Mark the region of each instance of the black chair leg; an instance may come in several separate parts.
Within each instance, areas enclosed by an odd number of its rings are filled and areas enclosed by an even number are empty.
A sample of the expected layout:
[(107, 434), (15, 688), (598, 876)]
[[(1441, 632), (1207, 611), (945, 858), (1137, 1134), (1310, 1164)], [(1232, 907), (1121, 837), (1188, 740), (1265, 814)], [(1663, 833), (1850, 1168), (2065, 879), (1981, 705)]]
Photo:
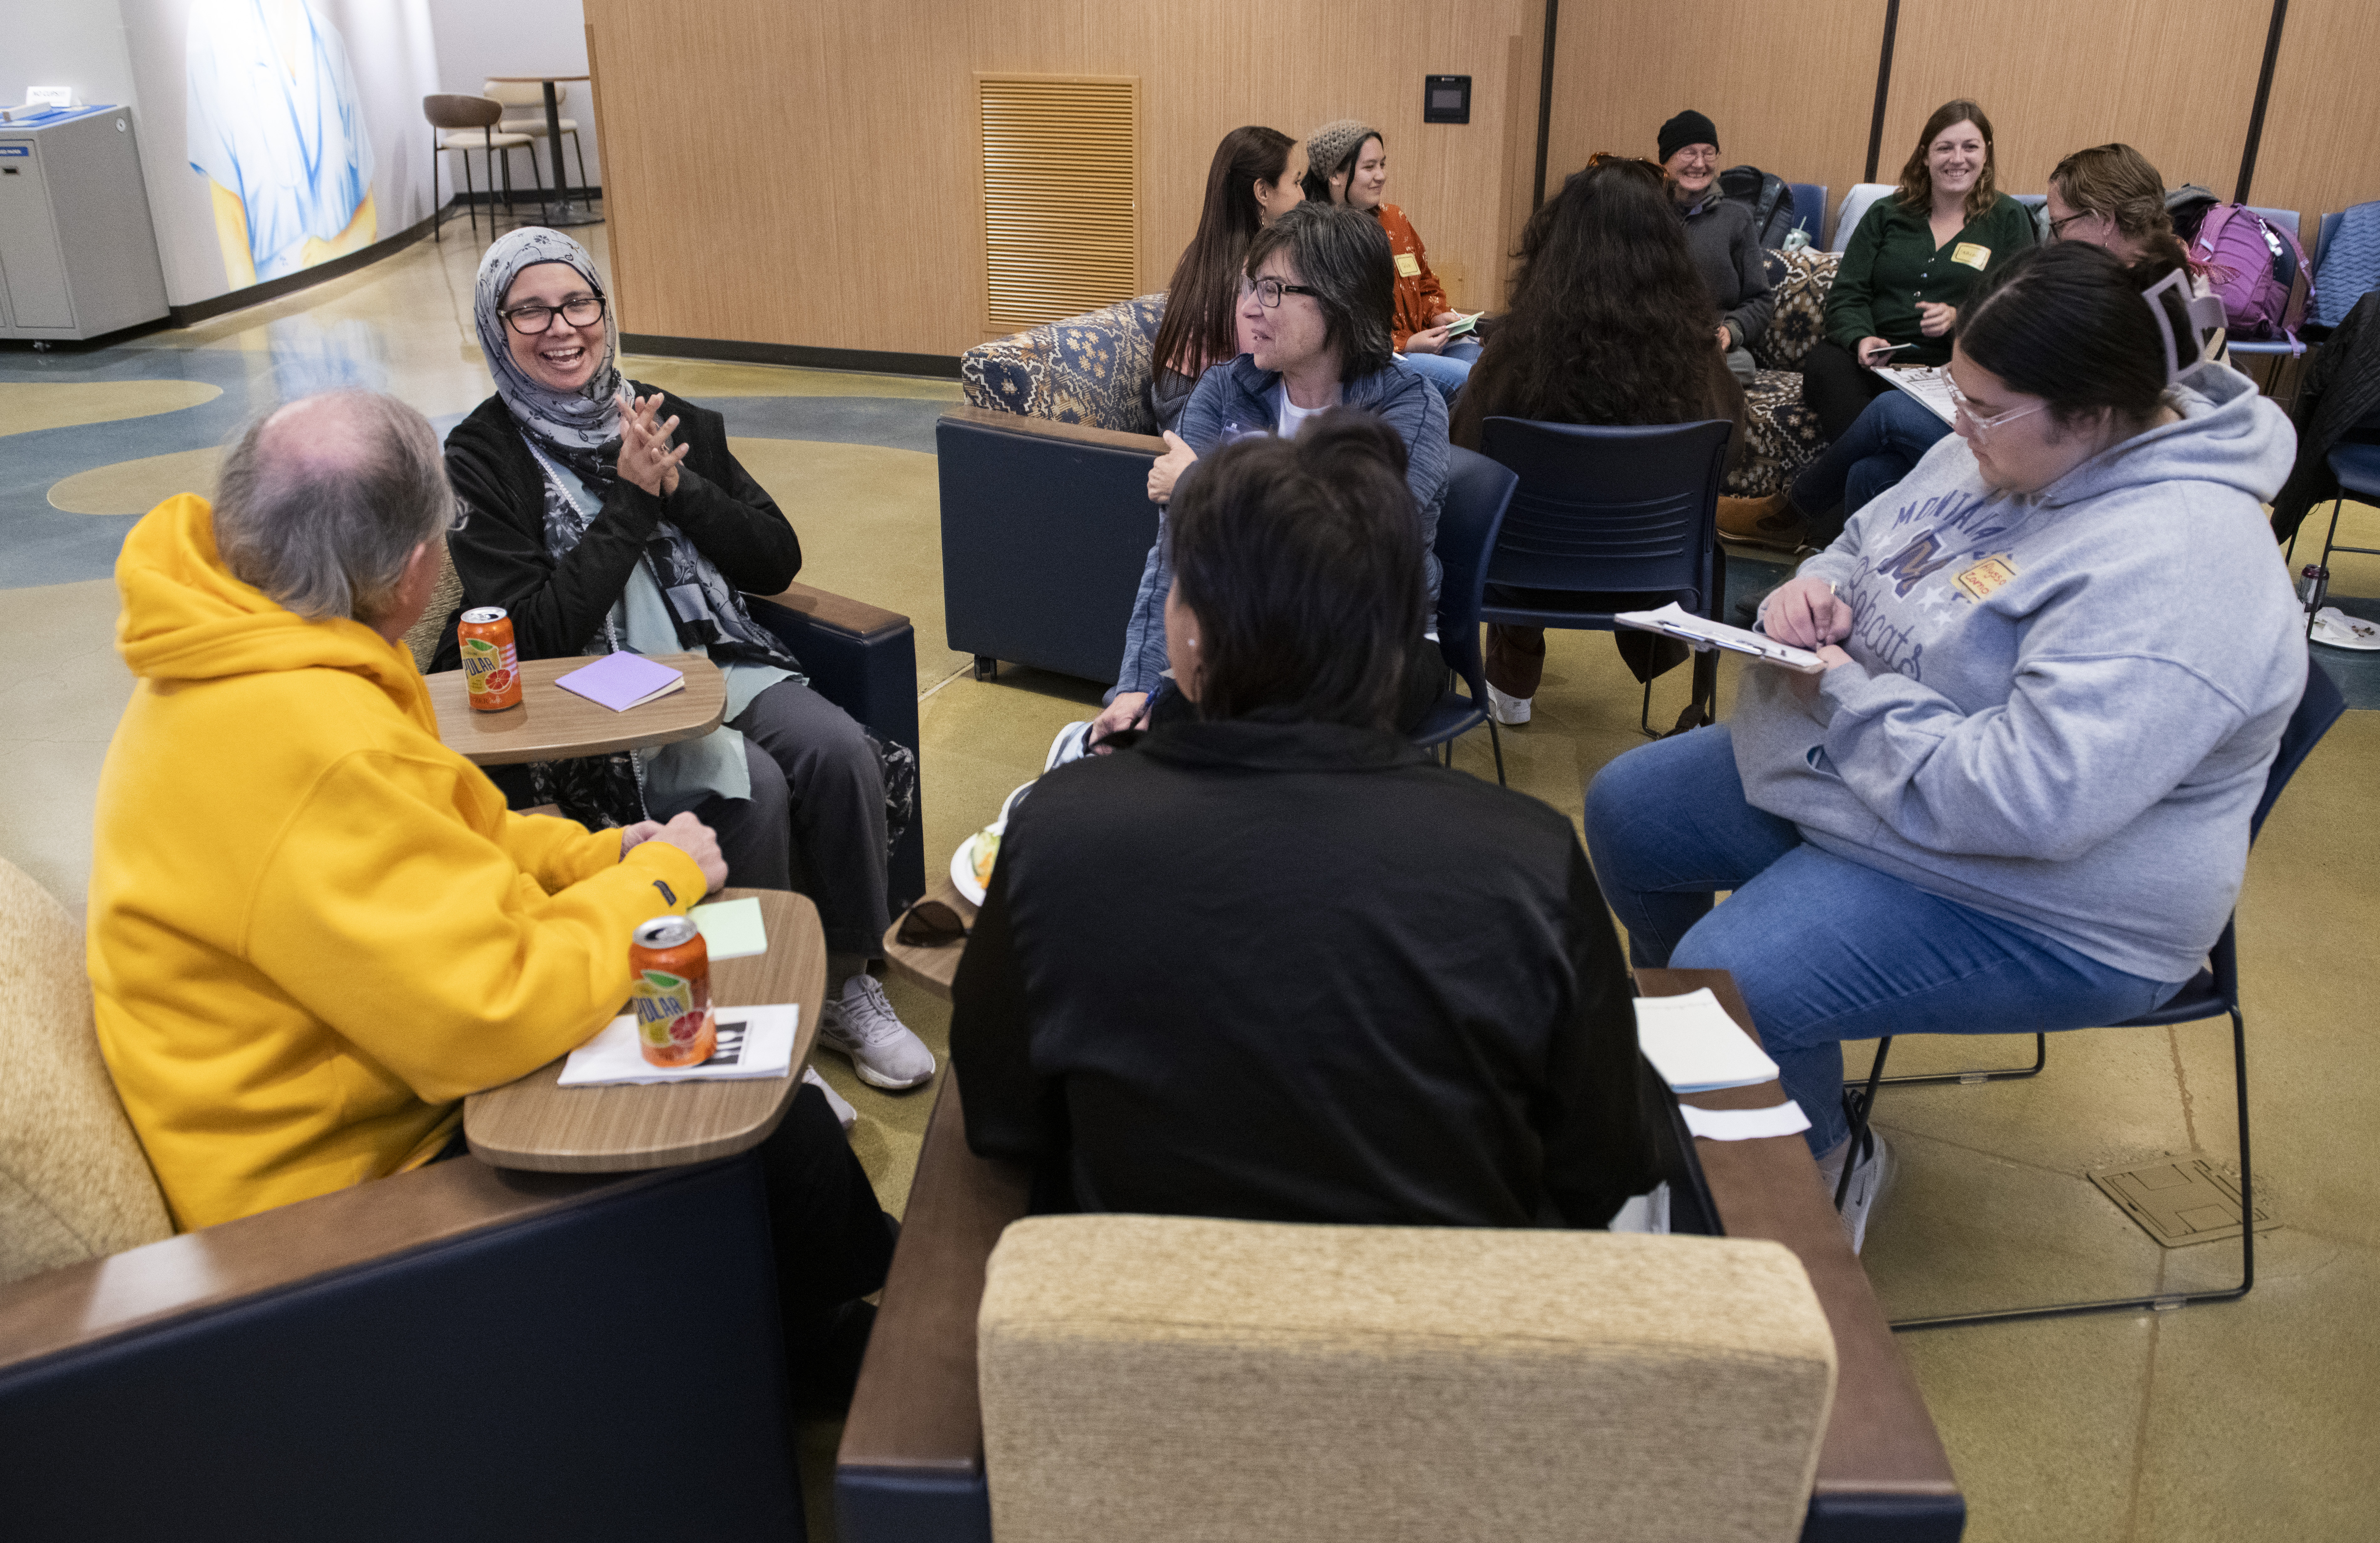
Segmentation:
[(1488, 721), (1500, 786), (1509, 786), (1500, 748), (1500, 740), (1496, 721), (1491, 713)]
[[(583, 197), (591, 195), (591, 189), (584, 163), (583, 153), (583, 141), (577, 130), (570, 130), (568, 134), (581, 180), (578, 189)], [(567, 197), (566, 191), (563, 196)]]
[(2023, 1079), (2039, 1074), (2046, 1067), (2046, 1033), (2036, 1032), (2036, 1059), (2031, 1066), (2007, 1068), (1982, 1068), (1928, 1074), (1911, 1074), (1882, 1079), (1881, 1085), (1895, 1086), (1957, 1083), (1962, 1085), (2001, 1080)]
[(1843, 1101), (1851, 1122), (1850, 1143), (1832, 1201), (1839, 1212), (1844, 1202), (1853, 1172), (1872, 1149), (1870, 1127), (1876, 1095), (1893, 1037), (1888, 1035), (1879, 1040), (1864, 1089), (1846, 1091)]
[(467, 181), (467, 212), (475, 244), (477, 240), (476, 212), (477, 209), (476, 185), (472, 182), (468, 161), (468, 149), (460, 152)]
[[(2329, 557), (2336, 547), (2336, 530), (2343, 506), (2343, 489), (2335, 502), (2324, 545), (2323, 554), (2319, 561), (2321, 566), (2326, 569)], [(2310, 641), (2318, 608), (2308, 605), (2305, 632)], [(2293, 549), (2295, 536), (2293, 532), (2291, 544)]]

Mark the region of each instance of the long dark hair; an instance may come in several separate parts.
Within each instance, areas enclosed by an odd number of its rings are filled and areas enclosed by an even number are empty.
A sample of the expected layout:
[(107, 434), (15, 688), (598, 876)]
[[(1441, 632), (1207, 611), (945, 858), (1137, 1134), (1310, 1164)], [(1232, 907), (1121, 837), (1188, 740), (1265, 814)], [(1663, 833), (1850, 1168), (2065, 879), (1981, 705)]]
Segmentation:
[(1335, 722), (1384, 729), (1393, 724), (1413, 640), (1421, 635), (1427, 612), (1420, 523), (1405, 477), (1406, 449), (1395, 432), (1373, 415), (1336, 407), (1308, 424), (1294, 440), (1252, 435), (1203, 457), (1177, 492), (1166, 519), (1171, 557), (1182, 600), (1198, 619), (1198, 715), (1207, 719), (1246, 717)]
[(1933, 140), (1948, 128), (1961, 122), (1973, 122), (1985, 145), (1985, 160), (1975, 182), (1964, 199), (1964, 216), (1970, 223), (1986, 213), (1997, 201), (1995, 134), (1990, 120), (1977, 102), (1965, 99), (1956, 99), (1938, 107), (1927, 119), (1912, 152), (1902, 170), (1897, 193), (1900, 203), (1912, 213), (1923, 214), (1931, 208), (1932, 190), (1927, 151)]
[[(2016, 392), (2042, 398), (2062, 428), (2108, 411), (2133, 427), (2149, 423), (2164, 403), (2168, 383), (2163, 335), (2143, 292), (2181, 266), (2154, 253), (2130, 265), (2095, 244), (2062, 243), (2026, 249), (1987, 273), (1960, 315), (1956, 335), (1961, 351)], [(2197, 345), (2187, 309), (2170, 290), (2157, 298), (2175, 339), (2178, 366), (2186, 369), (2196, 358)]]
[(1244, 268), (1250, 278), (1275, 251), (1286, 254), (1301, 283), (1311, 290), (1325, 317), (1326, 343), (1339, 347), (1342, 380), (1352, 380), (1390, 367), (1393, 356), (1391, 332), (1396, 275), (1391, 246), (1378, 218), (1344, 205), (1308, 201), (1286, 211), (1250, 243)]
[(1259, 125), (1232, 129), (1220, 143), (1211, 163), (1198, 227), (1180, 259), (1168, 287), (1166, 309), (1155, 339), (1153, 357), (1160, 369), (1188, 362), (1193, 376), (1208, 363), (1230, 359), (1239, 353), (1235, 319), (1239, 288), (1249, 243), (1263, 223), (1253, 188), (1257, 182), (1277, 185), (1282, 180), (1294, 140), (1285, 133)]
[[(1354, 168), (1360, 160), (1365, 144), (1377, 141), (1385, 146), (1384, 138), (1377, 131), (1366, 131), (1332, 166), (1322, 166), (1310, 163), (1300, 183), (1307, 200), (1328, 206), (1335, 202), (1345, 203)], [(1330, 176), (1343, 173), (1350, 181), (1341, 188), (1341, 197), (1334, 200), (1330, 185)]]
[(1717, 346), (1718, 309), (1694, 259), (1658, 168), (1646, 162), (1609, 158), (1578, 172), (1532, 216), (1524, 232), (1509, 312), (1499, 320), (1458, 401), (1451, 433), (1455, 442), (1476, 449), (1485, 417), (1497, 415), (1587, 426), (1661, 424), (1742, 416), (1742, 398)]

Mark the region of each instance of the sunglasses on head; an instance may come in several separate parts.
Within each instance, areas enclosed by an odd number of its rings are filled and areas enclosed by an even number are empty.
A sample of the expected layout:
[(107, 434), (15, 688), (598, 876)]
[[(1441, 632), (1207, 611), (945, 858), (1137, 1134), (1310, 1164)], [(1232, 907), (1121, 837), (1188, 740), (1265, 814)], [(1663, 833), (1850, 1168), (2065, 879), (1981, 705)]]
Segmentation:
[(938, 899), (922, 899), (903, 913), (894, 939), (903, 946), (927, 947), (941, 946), (963, 940), (969, 934), (968, 926), (950, 905)]
[(1597, 151), (1590, 155), (1586, 163), (1587, 168), (1621, 167), (1633, 168), (1658, 181), (1665, 175), (1662, 166), (1645, 158), (1608, 151)]

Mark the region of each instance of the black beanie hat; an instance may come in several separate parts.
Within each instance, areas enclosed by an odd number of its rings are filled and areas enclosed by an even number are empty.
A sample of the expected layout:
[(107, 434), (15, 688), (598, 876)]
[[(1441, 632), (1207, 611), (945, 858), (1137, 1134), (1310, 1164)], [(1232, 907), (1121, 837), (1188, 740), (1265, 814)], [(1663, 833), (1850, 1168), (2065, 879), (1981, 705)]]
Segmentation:
[(1658, 136), (1658, 159), (1665, 163), (1680, 150), (1690, 145), (1706, 143), (1718, 146), (1716, 127), (1706, 115), (1691, 109), (1679, 113), (1661, 127)]

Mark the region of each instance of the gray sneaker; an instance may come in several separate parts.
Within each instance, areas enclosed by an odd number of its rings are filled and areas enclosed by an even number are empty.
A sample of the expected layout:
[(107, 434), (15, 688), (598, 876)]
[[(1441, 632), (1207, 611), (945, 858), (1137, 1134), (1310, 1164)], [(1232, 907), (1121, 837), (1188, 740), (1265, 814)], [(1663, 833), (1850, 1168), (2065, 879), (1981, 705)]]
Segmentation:
[(1873, 1147), (1864, 1160), (1854, 1164), (1839, 1217), (1854, 1253), (1861, 1251), (1870, 1213), (1889, 1186), (1893, 1174), (1889, 1150), (1882, 1134), (1870, 1127)]
[(912, 1088), (931, 1079), (936, 1068), (932, 1053), (897, 1017), (878, 981), (864, 971), (852, 975), (839, 999), (825, 1003), (818, 1034), (820, 1043), (849, 1056), (860, 1079), (874, 1087), (894, 1090)]

